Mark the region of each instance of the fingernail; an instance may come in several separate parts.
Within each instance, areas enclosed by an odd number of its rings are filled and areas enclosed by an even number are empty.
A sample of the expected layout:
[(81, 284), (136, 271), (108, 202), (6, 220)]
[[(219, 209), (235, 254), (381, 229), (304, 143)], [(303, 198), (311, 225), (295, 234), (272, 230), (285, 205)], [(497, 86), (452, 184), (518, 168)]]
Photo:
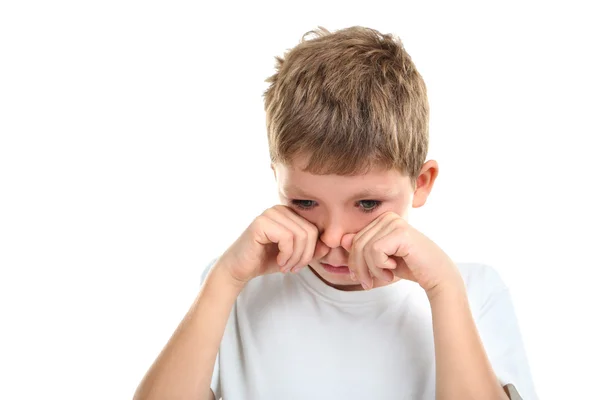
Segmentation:
[(365, 281), (361, 281), (361, 284), (364, 290), (369, 290), (369, 286), (368, 285)]
[(356, 277), (355, 275), (351, 270), (350, 272), (350, 276), (351, 280), (356, 281)]
[(296, 273), (304, 266), (297, 266), (293, 268), (291, 270), (292, 273)]

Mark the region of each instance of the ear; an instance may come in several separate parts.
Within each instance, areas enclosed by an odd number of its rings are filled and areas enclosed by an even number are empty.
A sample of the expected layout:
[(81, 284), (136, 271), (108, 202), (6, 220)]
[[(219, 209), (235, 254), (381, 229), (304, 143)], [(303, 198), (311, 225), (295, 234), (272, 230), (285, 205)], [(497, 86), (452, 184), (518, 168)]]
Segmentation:
[(438, 163), (434, 160), (428, 160), (423, 166), (419, 175), (416, 180), (416, 186), (413, 198), (412, 208), (417, 208), (424, 205), (432, 189), (439, 172), (439, 168)]

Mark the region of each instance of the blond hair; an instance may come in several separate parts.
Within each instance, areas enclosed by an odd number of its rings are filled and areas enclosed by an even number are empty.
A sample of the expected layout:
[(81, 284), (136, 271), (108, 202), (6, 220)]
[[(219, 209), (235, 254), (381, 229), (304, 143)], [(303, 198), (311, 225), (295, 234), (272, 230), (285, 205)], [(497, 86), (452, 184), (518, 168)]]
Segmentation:
[[(264, 95), (270, 157), (272, 162), (288, 164), (301, 155), (309, 158), (304, 170), (316, 174), (354, 175), (366, 172), (373, 167), (394, 168), (416, 180), (427, 155), (429, 130), (429, 108), (425, 84), (399, 38), (391, 34), (383, 34), (373, 29), (355, 26), (332, 33), (322, 27), (304, 34), (299, 44), (285, 53), (283, 57), (276, 57), (276, 73), (265, 80), (270, 84)], [(311, 34), (314, 38), (306, 39)]]

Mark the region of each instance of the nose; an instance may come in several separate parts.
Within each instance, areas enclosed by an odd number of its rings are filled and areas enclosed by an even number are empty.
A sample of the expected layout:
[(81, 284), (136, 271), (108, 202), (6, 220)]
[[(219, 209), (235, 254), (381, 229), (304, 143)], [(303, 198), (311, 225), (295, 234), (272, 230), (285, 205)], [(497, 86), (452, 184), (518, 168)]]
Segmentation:
[(320, 240), (328, 247), (332, 249), (336, 248), (341, 246), (341, 239), (344, 234), (347, 233), (342, 225), (334, 221), (330, 221), (321, 229)]

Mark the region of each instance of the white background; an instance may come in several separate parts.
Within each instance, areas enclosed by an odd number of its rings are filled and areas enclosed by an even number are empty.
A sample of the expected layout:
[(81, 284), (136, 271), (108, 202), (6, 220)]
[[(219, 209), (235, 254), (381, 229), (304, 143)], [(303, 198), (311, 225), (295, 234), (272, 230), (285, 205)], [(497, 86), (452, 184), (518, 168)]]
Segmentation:
[(128, 399), (198, 293), (201, 268), (230, 244), (256, 215), (277, 201), (274, 182), (269, 166), (262, 100), (266, 77), (273, 73), (274, 57), (297, 44), (303, 33), (320, 25), (332, 30), (359, 24), (399, 35), (428, 85), (431, 108), (431, 157), (440, 161), (441, 173), (428, 205), (414, 212), (412, 223), (431, 237), (457, 261), (481, 261), (496, 266), (512, 291), (537, 390), (543, 399), (588, 399), (596, 395), (599, 350), (598, 225), (598, 172), (599, 98), (598, 23), (591, 2), (401, 2), (325, 2), (222, 3), (122, 1), (3, 1), (0, 10), (0, 399)]

